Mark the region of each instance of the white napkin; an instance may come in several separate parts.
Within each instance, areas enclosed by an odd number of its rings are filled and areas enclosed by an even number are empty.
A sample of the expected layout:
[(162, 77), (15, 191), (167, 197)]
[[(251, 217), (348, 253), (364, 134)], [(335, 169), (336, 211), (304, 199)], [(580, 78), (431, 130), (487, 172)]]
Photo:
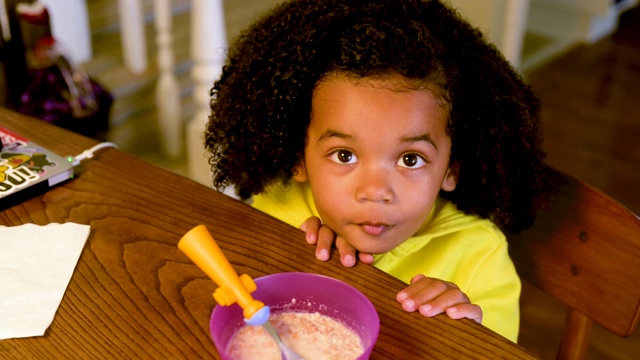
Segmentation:
[(12, 227), (0, 226), (0, 339), (17, 338), (43, 335), (52, 322), (73, 272), (90, 231), (90, 226), (73, 223), (54, 223), (44, 226), (29, 224)]

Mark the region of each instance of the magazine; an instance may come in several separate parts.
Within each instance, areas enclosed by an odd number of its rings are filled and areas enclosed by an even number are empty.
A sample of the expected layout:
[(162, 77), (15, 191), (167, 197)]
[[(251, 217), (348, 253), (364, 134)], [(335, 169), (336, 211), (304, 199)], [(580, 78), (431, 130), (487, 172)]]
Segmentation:
[(58, 184), (73, 177), (73, 166), (71, 161), (19, 135), (4, 128), (0, 127), (0, 137), (2, 146), (0, 150), (0, 204), (6, 203), (6, 198), (13, 197), (18, 194), (27, 193), (33, 194), (35, 189), (44, 190)]

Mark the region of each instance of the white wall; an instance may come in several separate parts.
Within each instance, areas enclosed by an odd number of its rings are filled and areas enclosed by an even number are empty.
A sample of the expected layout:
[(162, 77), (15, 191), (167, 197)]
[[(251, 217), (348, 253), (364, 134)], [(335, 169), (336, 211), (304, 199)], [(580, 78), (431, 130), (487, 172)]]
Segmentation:
[(484, 33), (488, 40), (492, 42), (515, 67), (519, 67), (521, 59), (522, 45), (523, 45), (530, 3), (530, 0), (449, 0), (449, 3), (454, 7), (473, 25), (477, 27)]
[(48, 10), (50, 17), (52, 33), (54, 37), (68, 53), (69, 60), (74, 64), (79, 64), (87, 61), (92, 58), (92, 48), (90, 36), (91, 36), (89, 25), (86, 0), (39, 0)]

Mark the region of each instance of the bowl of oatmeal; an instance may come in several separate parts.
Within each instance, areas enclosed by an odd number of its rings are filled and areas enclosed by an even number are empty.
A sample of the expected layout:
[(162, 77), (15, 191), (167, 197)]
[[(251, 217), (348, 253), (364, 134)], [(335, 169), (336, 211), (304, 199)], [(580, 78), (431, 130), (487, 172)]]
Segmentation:
[[(375, 308), (366, 296), (352, 286), (336, 279), (317, 274), (297, 272), (288, 272), (268, 275), (254, 279), (258, 289), (251, 295), (256, 299), (261, 301), (271, 309), (270, 322), (286, 344), (308, 360), (323, 359), (368, 359), (378, 336), (379, 330), (379, 318)], [(280, 359), (280, 352), (275, 342), (261, 326), (249, 326), (244, 323), (242, 309), (235, 303), (231, 306), (215, 306), (210, 321), (210, 331), (212, 339), (222, 359), (236, 360), (251, 359)]]

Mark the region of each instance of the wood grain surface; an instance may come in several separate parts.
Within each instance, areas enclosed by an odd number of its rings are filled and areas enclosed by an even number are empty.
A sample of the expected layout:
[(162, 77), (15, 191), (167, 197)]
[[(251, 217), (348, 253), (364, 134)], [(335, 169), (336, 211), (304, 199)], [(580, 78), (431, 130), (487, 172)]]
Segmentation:
[[(4, 359), (180, 359), (219, 358), (209, 334), (209, 319), (215, 303), (211, 295), (216, 285), (177, 248), (177, 243), (183, 234), (198, 224), (206, 225), (237, 271), (255, 277), (278, 272), (299, 271), (322, 274), (344, 281), (362, 291), (371, 301), (379, 313), (381, 324), (380, 334), (372, 355), (373, 359), (488, 358), (529, 359), (535, 356), (481, 325), (469, 320), (452, 320), (443, 315), (428, 319), (416, 313), (405, 313), (395, 299), (395, 294), (406, 285), (369, 265), (359, 264), (352, 268), (344, 268), (335, 256), (328, 262), (316, 261), (312, 247), (306, 244), (303, 233), (242, 203), (188, 179), (167, 171), (113, 148), (105, 148), (78, 165), (74, 179), (0, 212), (0, 225), (13, 226), (29, 223), (44, 225), (54, 222), (73, 222), (90, 225), (91, 232), (53, 322), (44, 336), (0, 341), (0, 357)], [(77, 154), (94, 145), (96, 141), (0, 108), (0, 125), (24, 136), (62, 155)]]

